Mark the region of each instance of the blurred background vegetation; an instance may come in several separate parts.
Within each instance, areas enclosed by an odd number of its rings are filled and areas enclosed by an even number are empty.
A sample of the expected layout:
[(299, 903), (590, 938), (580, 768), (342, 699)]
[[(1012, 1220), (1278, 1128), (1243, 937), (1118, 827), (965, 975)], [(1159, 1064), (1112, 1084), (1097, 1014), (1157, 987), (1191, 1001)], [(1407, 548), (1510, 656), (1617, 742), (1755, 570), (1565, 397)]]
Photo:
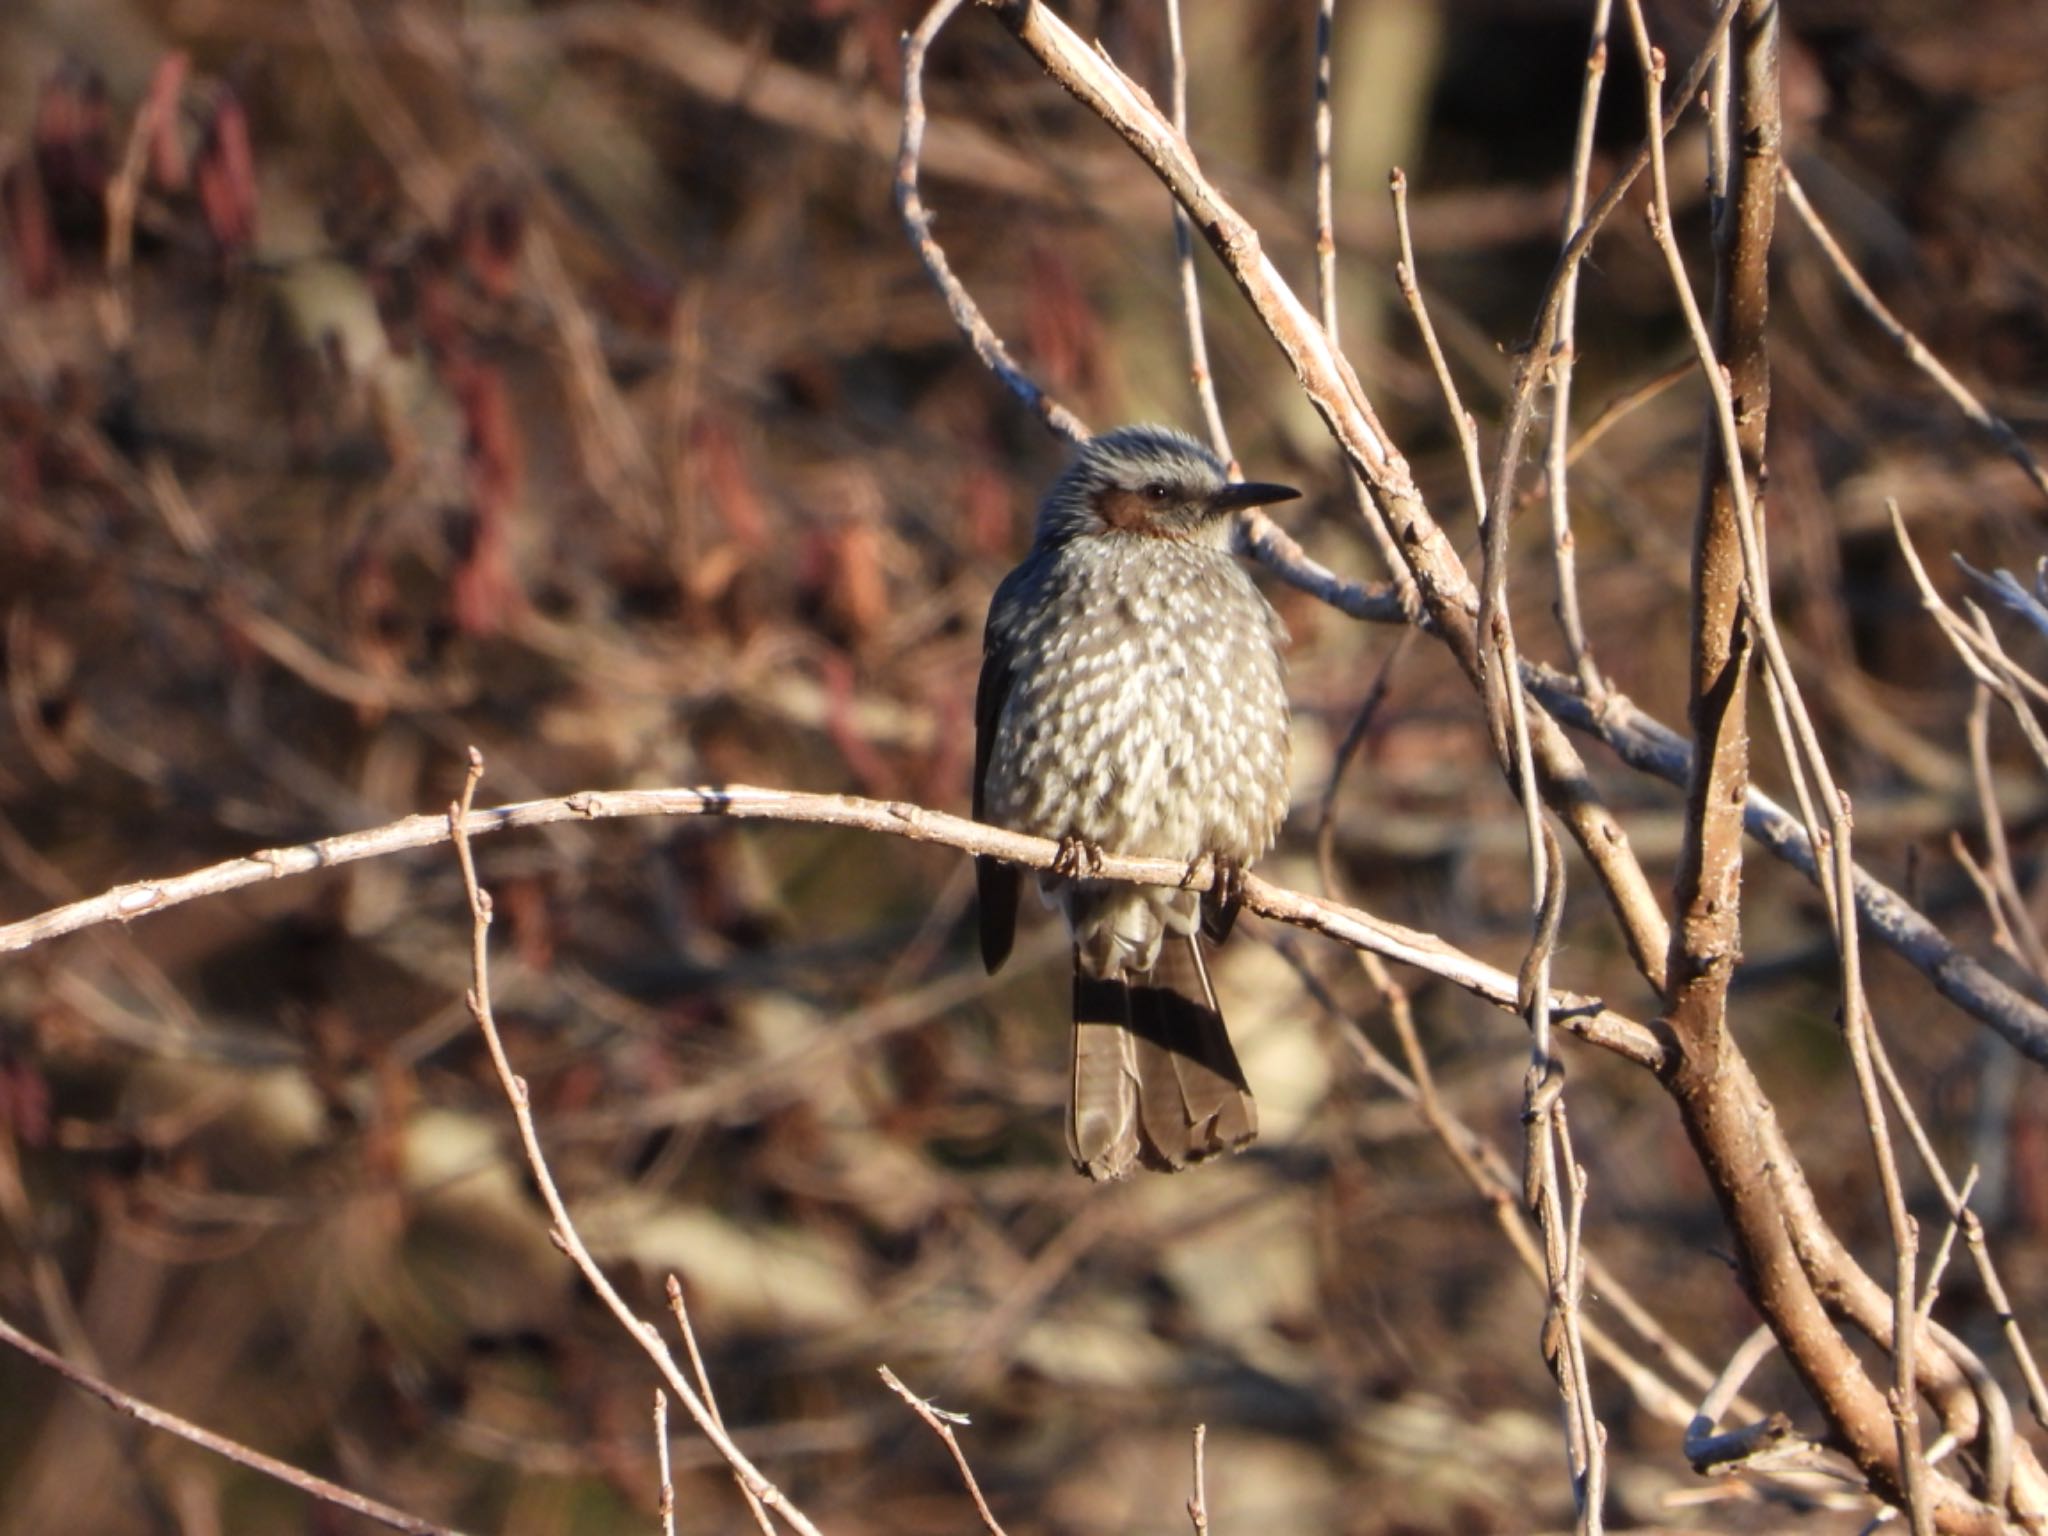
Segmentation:
[[(904, 0), (718, 3), (8, 0), (0, 12), (0, 916), (12, 920), (114, 883), (445, 807), (472, 742), (489, 760), (484, 800), (716, 780), (849, 791), (965, 810), (981, 614), (1061, 453), (961, 345), (890, 210)], [(1248, 922), (1220, 970), (1266, 1127), (1250, 1155), (1187, 1175), (1092, 1189), (1065, 1166), (1063, 940), (1044, 926), (993, 983), (967, 941), (968, 863), (951, 852), (830, 831), (637, 822), (571, 826), (478, 847), (498, 904), (498, 1004), (571, 1208), (627, 1293), (658, 1315), (663, 1275), (681, 1275), (728, 1423), (773, 1478), (832, 1531), (959, 1531), (974, 1519), (942, 1449), (876, 1381), (879, 1363), (974, 1420), (964, 1444), (1010, 1532), (1185, 1530), (1190, 1428), (1209, 1424), (1209, 1508), (1218, 1531), (1524, 1530), (1571, 1520), (1552, 1389), (1537, 1348), (1542, 1299), (1439, 1144), (1352, 1050), (1383, 1023), (1347, 955), (1300, 946), (1338, 1017)], [(533, 1535), (653, 1529), (652, 1376), (551, 1247), (466, 1011), (466, 913), (447, 850), (276, 884), (43, 946), (0, 967), (0, 1308), (146, 1398), (433, 1519)], [(1851, 308), (1804, 232), (1780, 216), (1770, 492), (1779, 613), (1855, 806), (1859, 856), (1982, 956), (1992, 945), (1948, 840), (1977, 826), (1962, 738), (1967, 679), (1919, 610), (1881, 510), (1895, 496), (1928, 557), (2031, 571), (2042, 540), (2030, 489)], [(1339, 236), (1346, 347), (1447, 527), (1472, 528), (1454, 441), (1393, 287), (1387, 168), (1409, 171), (1423, 286), (1485, 432), (1554, 257), (1590, 8), (1563, 0), (1348, 0), (1337, 17)], [(2048, 416), (2048, 9), (1820, 0), (1786, 12), (1787, 158), (1907, 323), (2038, 443)], [(966, 11), (934, 51), (925, 189), (953, 262), (1034, 375), (1089, 420), (1194, 423), (1164, 194), (986, 18)], [(1409, 649), (1335, 806), (1337, 864), (1351, 898), (1515, 968), (1526, 938), (1523, 839), (1469, 688), (1427, 643)], [(344, 1531), (358, 1524), (86, 1403), (13, 1355), (0, 1356), (0, 1530)], [(1581, 578), (1596, 653), (1622, 690), (1683, 725), (1686, 563), (1704, 394), (1690, 378), (1624, 416), (1574, 467)], [(1754, 1323), (1729, 1274), (1716, 1213), (1672, 1113), (1629, 1069), (1570, 1051), (1592, 1247), (1685, 1345), (1717, 1363)], [(1889, 1251), (1833, 1012), (1834, 962), (1814, 891), (1753, 854), (1738, 1024), (1838, 1225), (1875, 1262)], [(1984, 1167), (1983, 1212), (2024, 1321), (2048, 1318), (2048, 1104), (2030, 1067), (1878, 952), (1880, 1021), (1947, 1154)], [(1188, 12), (1193, 142), (1302, 292), (1311, 286), (1311, 6), (1203, 3)], [(1247, 471), (1310, 491), (1282, 520), (1327, 565), (1378, 576), (1329, 441), (1204, 255), (1218, 385)], [(1332, 754), (1395, 640), (1268, 583), (1295, 635), (1296, 817), (1264, 874), (1305, 889)], [(1601, 241), (1582, 287), (1578, 400), (1586, 420), (1688, 356), (1642, 220), (1626, 210)], [(1617, 1524), (1855, 1530), (1862, 1521), (1692, 1477), (1666, 1424), (1603, 1372)], [(1448, 1104), (1517, 1158), (1522, 1033), (1451, 989), (1418, 983), (1415, 1007)], [(1644, 1016), (1655, 1009), (1583, 880), (1569, 908), (1557, 979)], [(1063, 6), (1164, 99), (1165, 22), (1156, 4)], [(1587, 748), (1654, 876), (1669, 875), (1678, 797)], [(721, 1468), (679, 1436), (678, 1527), (731, 1531), (746, 1518)], [(1641, 87), (1618, 35), (1593, 184), (1640, 140)], [(1514, 586), (1524, 648), (1553, 658), (1548, 561), (1527, 528)], [(1674, 148), (1682, 237), (1703, 252), (1702, 141), (1689, 125)], [(2006, 808), (2029, 877), (2048, 799), (2015, 759)], [(1681, 65), (1705, 31), (1706, 5), (1666, 0), (1651, 23)], [(1752, 1395), (1797, 1404), (1767, 1367)]]

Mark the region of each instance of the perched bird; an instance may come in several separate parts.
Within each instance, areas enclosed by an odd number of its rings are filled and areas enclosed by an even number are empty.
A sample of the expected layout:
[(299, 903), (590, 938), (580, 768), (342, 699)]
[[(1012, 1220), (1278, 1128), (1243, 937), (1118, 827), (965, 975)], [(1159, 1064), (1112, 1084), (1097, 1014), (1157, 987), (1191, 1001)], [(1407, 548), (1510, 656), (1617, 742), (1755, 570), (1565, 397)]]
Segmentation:
[[(1135, 1165), (1172, 1171), (1253, 1140), (1257, 1108), (1232, 1048), (1203, 957), (1202, 934), (1220, 943), (1236, 915), (1243, 869), (1271, 845), (1288, 807), (1289, 747), (1281, 622), (1230, 549), (1233, 512), (1297, 497), (1288, 486), (1230, 482), (1220, 460), (1195, 440), (1163, 426), (1128, 426), (1088, 440), (1040, 504), (1031, 551), (997, 588), (988, 616), (976, 706), (975, 817), (1064, 843), (1057, 868), (1038, 876), (1042, 897), (1064, 912), (1074, 944), (1072, 1087), (1067, 1129), (1074, 1164), (1091, 1179), (1119, 1179)], [(1087, 877), (1102, 852), (1216, 862), (1219, 886), (1212, 892), (1111, 883)], [(985, 857), (977, 861), (981, 948), (990, 972), (1011, 949), (1022, 873)]]

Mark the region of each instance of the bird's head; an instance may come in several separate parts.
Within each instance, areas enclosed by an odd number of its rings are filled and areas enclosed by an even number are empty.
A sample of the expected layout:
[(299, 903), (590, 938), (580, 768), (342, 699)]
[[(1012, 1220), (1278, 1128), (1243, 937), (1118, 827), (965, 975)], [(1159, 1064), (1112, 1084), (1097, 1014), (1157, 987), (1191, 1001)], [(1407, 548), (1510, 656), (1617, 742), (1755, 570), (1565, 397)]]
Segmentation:
[(1219, 548), (1228, 547), (1231, 514), (1239, 509), (1297, 498), (1299, 491), (1283, 485), (1230, 481), (1222, 462), (1201, 443), (1168, 427), (1140, 425), (1119, 428), (1088, 439), (1049, 492), (1039, 512), (1037, 535), (1040, 542), (1063, 542), (1074, 537), (1110, 535), (1198, 542)]

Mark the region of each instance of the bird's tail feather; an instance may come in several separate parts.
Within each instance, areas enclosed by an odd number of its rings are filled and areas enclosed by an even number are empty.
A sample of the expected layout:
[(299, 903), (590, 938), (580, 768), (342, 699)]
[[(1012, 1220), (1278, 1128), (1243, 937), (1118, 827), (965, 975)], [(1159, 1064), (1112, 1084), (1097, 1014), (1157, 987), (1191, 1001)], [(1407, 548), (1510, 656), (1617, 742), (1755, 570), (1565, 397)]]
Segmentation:
[(1232, 1047), (1195, 935), (1168, 937), (1155, 968), (1133, 980), (1092, 977), (1076, 967), (1073, 1091), (1069, 1117), (1070, 1150), (1078, 1167), (1093, 1179), (1119, 1179), (1135, 1165), (1174, 1172), (1219, 1153), (1241, 1149), (1257, 1136), (1257, 1107)]
[(1084, 973), (1077, 951), (1074, 976), (1071, 1095), (1067, 1123), (1069, 1150), (1076, 1167), (1094, 1180), (1114, 1180), (1127, 1174), (1139, 1156), (1137, 1038), (1130, 1030), (1130, 987), (1121, 977), (1104, 979)]

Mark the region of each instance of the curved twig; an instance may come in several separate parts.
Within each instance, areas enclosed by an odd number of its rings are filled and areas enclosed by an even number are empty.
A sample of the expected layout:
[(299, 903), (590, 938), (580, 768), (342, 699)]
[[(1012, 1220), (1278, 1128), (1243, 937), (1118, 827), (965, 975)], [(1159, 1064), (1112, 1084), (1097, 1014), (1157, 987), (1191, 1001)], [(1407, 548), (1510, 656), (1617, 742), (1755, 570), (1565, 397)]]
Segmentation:
[(958, 325), (988, 369), (1054, 431), (1071, 442), (1085, 441), (1091, 434), (1084, 422), (1043, 389), (1017, 364), (967, 291), (952, 272), (943, 251), (932, 234), (930, 218), (918, 189), (918, 169), (926, 123), (922, 89), (925, 55), (934, 38), (965, 0), (937, 0), (916, 28), (905, 35), (903, 43), (903, 127), (894, 180), (895, 201), (912, 244)]

